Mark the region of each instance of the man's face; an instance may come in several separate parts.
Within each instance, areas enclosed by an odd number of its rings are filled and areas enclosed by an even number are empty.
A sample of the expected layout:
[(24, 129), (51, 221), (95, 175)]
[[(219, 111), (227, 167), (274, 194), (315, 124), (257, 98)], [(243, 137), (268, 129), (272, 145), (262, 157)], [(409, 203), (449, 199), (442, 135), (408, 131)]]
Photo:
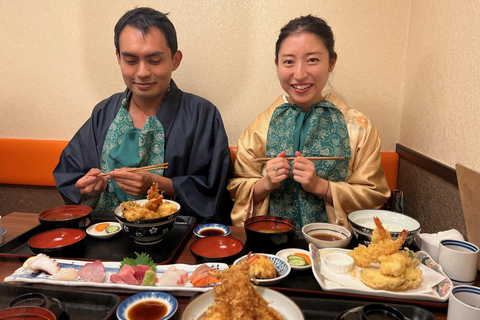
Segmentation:
[(119, 39), (119, 48), (120, 52), (117, 52), (117, 58), (126, 85), (133, 93), (133, 98), (139, 101), (159, 104), (167, 90), (170, 83), (172, 72), (178, 68), (182, 57), (181, 52), (178, 50), (172, 58), (171, 50), (163, 33), (157, 27), (151, 27), (148, 33), (144, 35), (137, 29), (127, 25), (120, 34)]

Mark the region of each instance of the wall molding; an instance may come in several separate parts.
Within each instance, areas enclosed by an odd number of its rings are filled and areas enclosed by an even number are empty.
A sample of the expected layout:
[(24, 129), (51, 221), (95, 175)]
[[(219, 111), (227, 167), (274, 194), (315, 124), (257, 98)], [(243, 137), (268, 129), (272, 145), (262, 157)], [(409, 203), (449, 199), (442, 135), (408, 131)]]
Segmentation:
[(396, 151), (400, 157), (405, 159), (434, 174), (457, 186), (458, 186), (456, 171), (455, 169), (442, 163), (427, 156), (405, 146), (397, 143), (396, 146)]

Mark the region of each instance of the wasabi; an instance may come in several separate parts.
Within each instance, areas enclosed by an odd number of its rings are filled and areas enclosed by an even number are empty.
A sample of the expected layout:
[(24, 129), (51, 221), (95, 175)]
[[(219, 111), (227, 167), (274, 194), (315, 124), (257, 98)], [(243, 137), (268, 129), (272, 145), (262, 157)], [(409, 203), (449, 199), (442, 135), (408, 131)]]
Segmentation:
[(145, 286), (154, 286), (156, 281), (156, 273), (152, 270), (147, 270), (144, 276), (142, 285)]

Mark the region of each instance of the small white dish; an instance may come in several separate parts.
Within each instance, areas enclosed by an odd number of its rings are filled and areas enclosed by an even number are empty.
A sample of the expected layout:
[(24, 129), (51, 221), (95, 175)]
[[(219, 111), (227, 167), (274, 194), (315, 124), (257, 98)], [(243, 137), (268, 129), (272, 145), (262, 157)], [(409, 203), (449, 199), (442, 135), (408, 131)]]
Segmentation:
[[(287, 260), (278, 256), (270, 254), (258, 253), (254, 253), (256, 254), (263, 255), (269, 258), (273, 263), (279, 275), (278, 277), (270, 279), (256, 279), (259, 285), (268, 286), (276, 284), (286, 277), (291, 271), (291, 267)], [(247, 257), (247, 254), (234, 261), (233, 265), (239, 264), (238, 263)]]
[(225, 225), (216, 223), (206, 223), (208, 224), (203, 224), (196, 227), (193, 231), (196, 236), (200, 238), (203, 238), (209, 236), (225, 236), (229, 235), (231, 231), (229, 227)]
[(108, 221), (109, 225), (107, 228), (111, 226), (117, 226), (118, 228), (116, 231), (108, 233), (106, 232), (106, 228), (102, 231), (100, 232), (96, 230), (95, 229), (96, 226), (106, 222), (103, 222), (92, 225), (86, 229), (86, 231), (88, 235), (99, 239), (107, 239), (112, 237), (119, 233), (122, 229), (120, 223), (116, 222), (109, 222)]
[(324, 261), (326, 265), (329, 270), (335, 273), (339, 273), (341, 274), (350, 272), (353, 268), (354, 266), (354, 262), (353, 258), (346, 254), (338, 252), (331, 252), (333, 253), (329, 253), (324, 256)]
[(136, 294), (124, 300), (118, 307), (116, 313), (118, 319), (123, 320), (129, 320), (128, 313), (130, 308), (139, 303), (142, 303), (142, 301), (154, 301), (159, 302), (163, 304), (167, 307), (166, 313), (163, 317), (155, 320), (165, 320), (171, 318), (176, 312), (178, 307), (178, 303), (175, 297), (167, 293), (156, 291), (149, 292), (144, 292)]
[[(287, 249), (281, 250), (276, 253), (276, 257), (277, 256), (284, 259), (288, 261), (288, 256), (291, 255), (295, 255), (295, 253), (300, 253), (308, 255), (310, 258), (310, 263), (311, 261), (311, 256), (310, 252), (302, 249), (293, 248), (289, 248)], [(290, 264), (292, 270), (298, 270), (296, 271), (311, 269), (311, 264), (310, 264), (306, 266), (300, 266), (292, 265)]]

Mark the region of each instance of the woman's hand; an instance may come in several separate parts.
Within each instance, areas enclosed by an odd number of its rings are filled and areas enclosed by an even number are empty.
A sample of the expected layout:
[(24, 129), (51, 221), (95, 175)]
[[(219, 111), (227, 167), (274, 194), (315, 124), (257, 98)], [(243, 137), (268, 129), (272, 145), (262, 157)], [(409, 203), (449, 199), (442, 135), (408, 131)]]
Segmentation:
[(304, 157), (298, 150), (295, 154), (296, 157), (293, 163), (293, 178), (296, 182), (300, 183), (305, 191), (311, 193), (321, 196), (321, 192), (324, 188), (320, 188), (321, 186), (322, 179), (317, 176), (315, 166), (313, 162)]
[(279, 153), (277, 157), (268, 161), (266, 164), (267, 189), (271, 191), (277, 189), (281, 186), (281, 182), (287, 179), (289, 173), (291, 168), (288, 161), (285, 159), (286, 153), (284, 150), (283, 152)]
[(106, 188), (108, 184), (108, 180), (107, 176), (103, 176), (99, 177), (98, 175), (102, 173), (98, 168), (92, 168), (88, 173), (77, 181), (75, 185), (80, 191), (81, 194), (88, 196), (95, 196), (102, 193)]

